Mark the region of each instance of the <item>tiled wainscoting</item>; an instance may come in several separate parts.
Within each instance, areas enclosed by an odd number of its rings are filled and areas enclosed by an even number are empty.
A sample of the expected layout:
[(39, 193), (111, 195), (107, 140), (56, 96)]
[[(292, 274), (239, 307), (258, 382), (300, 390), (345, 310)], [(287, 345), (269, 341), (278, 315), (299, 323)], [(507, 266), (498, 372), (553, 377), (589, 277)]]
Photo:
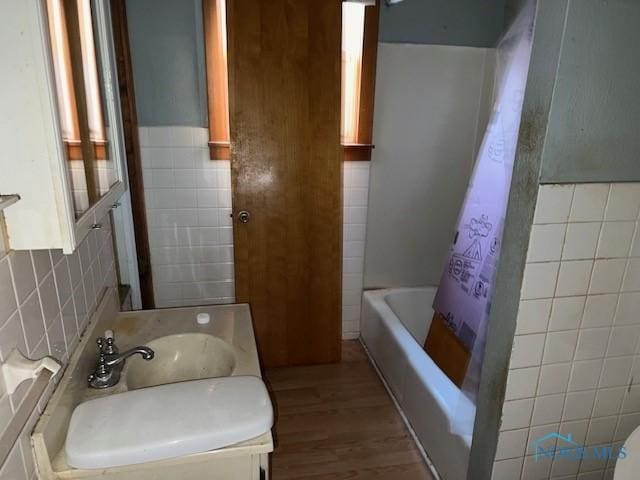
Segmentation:
[[(535, 457), (535, 440), (549, 433), (561, 433), (580, 445), (618, 447), (640, 422), (640, 232), (638, 220), (640, 205), (640, 184), (581, 184), (541, 186), (530, 241), (508, 379), (499, 443), (493, 478), (498, 480), (562, 478), (588, 480), (612, 478), (614, 460), (559, 458)], [(542, 444), (548, 449), (554, 444), (552, 439)]]
[(364, 256), (370, 169), (369, 162), (344, 162), (343, 221), (343, 285), (342, 326), (343, 338), (348, 339), (358, 338), (360, 333), (360, 315), (362, 298), (364, 263)]
[[(79, 342), (80, 338), (106, 287), (116, 286), (115, 265), (109, 218), (101, 222), (105, 227), (100, 230), (92, 230), (73, 254), (66, 256), (57, 250), (21, 251), (5, 252), (0, 234), (0, 360), (5, 361), (12, 349), (17, 348), (25, 355), (35, 359), (49, 354), (66, 364)], [(0, 472), (0, 480), (30, 480), (36, 478), (29, 437), (30, 432), (51, 392), (51, 388), (43, 396), (38, 411), (34, 411), (33, 416)], [(25, 383), (11, 397), (0, 390), (0, 432), (7, 425), (29, 385)]]
[[(206, 128), (186, 127), (140, 127), (140, 133), (147, 214), (155, 299), (158, 307), (221, 303), (233, 303), (234, 298), (233, 235), (231, 217), (231, 186), (229, 161), (211, 161), (207, 147), (208, 133)], [(365, 230), (369, 175), (368, 162), (344, 162), (344, 261), (343, 284), (343, 337), (352, 338), (359, 336), (359, 316), (362, 287)]]
[(229, 161), (210, 161), (207, 144), (209, 131), (204, 128), (174, 127), (140, 127), (140, 138), (142, 150), (143, 174), (155, 299), (157, 307), (163, 307), (221, 303), (234, 303), (233, 235), (231, 217), (231, 189)]

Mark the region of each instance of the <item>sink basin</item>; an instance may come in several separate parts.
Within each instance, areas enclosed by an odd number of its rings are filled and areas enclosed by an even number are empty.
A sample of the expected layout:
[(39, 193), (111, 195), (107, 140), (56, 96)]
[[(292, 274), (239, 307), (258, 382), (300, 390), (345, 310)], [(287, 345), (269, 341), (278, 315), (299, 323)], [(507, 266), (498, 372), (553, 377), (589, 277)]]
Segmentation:
[(161, 337), (146, 344), (155, 352), (154, 360), (146, 361), (138, 357), (133, 357), (128, 360), (123, 373), (124, 380), (129, 390), (133, 390), (177, 382), (217, 377), (231, 376), (237, 363), (233, 349), (228, 343), (221, 339), (211, 335), (199, 333), (186, 333)]

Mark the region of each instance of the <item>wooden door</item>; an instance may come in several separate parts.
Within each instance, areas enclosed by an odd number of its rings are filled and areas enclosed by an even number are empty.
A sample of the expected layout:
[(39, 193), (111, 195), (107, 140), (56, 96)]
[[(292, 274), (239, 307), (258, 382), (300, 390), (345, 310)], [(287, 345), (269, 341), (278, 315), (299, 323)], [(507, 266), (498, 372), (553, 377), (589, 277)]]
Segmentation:
[[(237, 301), (250, 303), (262, 362), (266, 366), (277, 366), (333, 362), (340, 360), (341, 304), (341, 171), (340, 121), (341, 2), (337, 0), (228, 0), (227, 11), (230, 109), (230, 120), (236, 286)], [(238, 214), (245, 209), (250, 215), (249, 221), (242, 224)]]

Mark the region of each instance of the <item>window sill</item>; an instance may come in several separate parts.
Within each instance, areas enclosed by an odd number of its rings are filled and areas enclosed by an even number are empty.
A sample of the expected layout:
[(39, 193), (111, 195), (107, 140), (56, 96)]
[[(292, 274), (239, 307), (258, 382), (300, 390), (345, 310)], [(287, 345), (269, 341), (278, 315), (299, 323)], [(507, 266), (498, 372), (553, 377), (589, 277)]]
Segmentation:
[[(79, 141), (73, 141), (65, 140), (64, 143), (66, 148), (68, 160), (74, 161), (83, 159), (82, 153), (81, 142)], [(97, 160), (108, 160), (107, 156), (106, 149), (107, 142), (103, 141), (92, 141), (93, 148), (94, 152), (94, 158)]]
[(370, 161), (373, 148), (376, 147), (372, 144), (362, 144), (348, 143), (342, 145), (344, 153), (344, 161)]
[(210, 156), (210, 160), (230, 160), (230, 143), (228, 142), (209, 141), (208, 143)]

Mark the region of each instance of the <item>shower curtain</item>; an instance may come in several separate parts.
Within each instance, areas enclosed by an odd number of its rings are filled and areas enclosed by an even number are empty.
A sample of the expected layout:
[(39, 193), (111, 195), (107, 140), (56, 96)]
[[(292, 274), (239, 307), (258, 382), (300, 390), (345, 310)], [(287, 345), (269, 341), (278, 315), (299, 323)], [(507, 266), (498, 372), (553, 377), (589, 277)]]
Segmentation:
[(461, 400), (456, 407), (456, 424), (451, 427), (457, 434), (472, 435), (475, 416), (475, 401), (477, 396), (493, 287), (500, 253), (503, 228), (509, 194), (531, 49), (535, 3), (531, 0), (525, 4), (497, 47), (497, 62), (493, 111), (478, 154), (474, 169), (458, 221), (456, 235), (452, 243), (434, 302), (434, 311), (442, 315), (448, 326), (471, 354), (467, 372), (461, 388)]

